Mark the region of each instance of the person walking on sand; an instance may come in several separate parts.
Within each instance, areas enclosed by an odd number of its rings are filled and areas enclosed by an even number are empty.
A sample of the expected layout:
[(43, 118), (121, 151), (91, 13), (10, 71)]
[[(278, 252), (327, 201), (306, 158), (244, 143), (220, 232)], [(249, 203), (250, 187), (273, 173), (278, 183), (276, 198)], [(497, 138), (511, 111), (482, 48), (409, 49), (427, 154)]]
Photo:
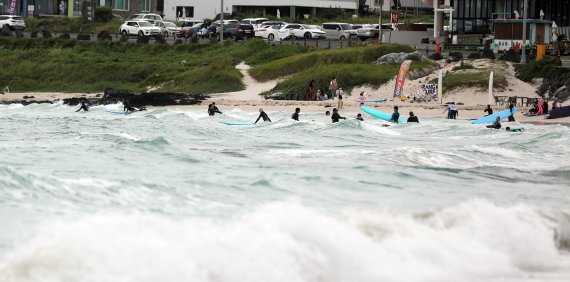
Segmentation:
[(261, 107), (259, 110), (260, 114), (254, 123), (256, 124), (260, 119), (261, 117), (265, 123), (267, 121), (271, 122), (270, 118), (268, 116), (263, 110)]
[(336, 93), (338, 88), (338, 85), (337, 80), (335, 76), (334, 75), (329, 85), (329, 89), (331, 94), (329, 98), (332, 99), (334, 99), (336, 97)]
[(307, 101), (313, 101), (313, 96), (314, 86), (315, 80), (311, 80), (307, 88)]
[(339, 88), (338, 93), (338, 98), (337, 107), (340, 111), (343, 107), (343, 95), (344, 93), (342, 88)]
[(300, 108), (296, 108), (295, 111), (292, 116), (292, 119), (296, 121), (299, 121), (299, 118)]

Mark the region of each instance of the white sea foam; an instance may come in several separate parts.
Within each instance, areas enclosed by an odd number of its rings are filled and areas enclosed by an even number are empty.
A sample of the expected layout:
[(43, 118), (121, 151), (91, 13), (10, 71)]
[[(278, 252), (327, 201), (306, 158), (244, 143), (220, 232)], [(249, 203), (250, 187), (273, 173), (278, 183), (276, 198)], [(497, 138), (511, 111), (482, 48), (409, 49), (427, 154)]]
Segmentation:
[(31, 243), (15, 250), (0, 265), (0, 280), (7, 282), (55, 281), (123, 281), (127, 282), (164, 281), (428, 281), (470, 281), (486, 279), (508, 278), (524, 281), (528, 276), (549, 275), (551, 281), (569, 281), (568, 261), (556, 247), (555, 234), (559, 223), (545, 218), (529, 206), (499, 207), (483, 201), (472, 201), (422, 216), (393, 215), (388, 213), (365, 213), (351, 212), (345, 217), (332, 217), (320, 211), (291, 203), (271, 204), (225, 221), (203, 218), (175, 220), (157, 216), (143, 215), (93, 215), (66, 221), (45, 223)]

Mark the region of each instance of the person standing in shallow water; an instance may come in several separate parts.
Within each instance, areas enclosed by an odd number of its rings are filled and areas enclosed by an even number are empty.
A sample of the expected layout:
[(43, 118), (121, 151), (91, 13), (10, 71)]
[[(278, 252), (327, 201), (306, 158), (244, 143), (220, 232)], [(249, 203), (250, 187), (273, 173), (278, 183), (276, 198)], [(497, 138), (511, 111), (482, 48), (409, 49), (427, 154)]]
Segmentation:
[(493, 111), (491, 107), (489, 106), (491, 105), (487, 105), (487, 106), (484, 111), (485, 112), (488, 114), (486, 116), (494, 114), (493, 113)]
[(398, 106), (394, 106), (394, 113), (393, 113), (390, 121), (397, 124), (398, 123), (400, 114), (399, 114), (398, 110)]
[(220, 112), (219, 110), (215, 104), (215, 102), (211, 103), (208, 107), (208, 112), (209, 116), (213, 116), (217, 113), (222, 114), (221, 110)]
[(294, 114), (293, 112), (292, 119), (298, 121), (299, 121), (299, 118), (300, 108), (296, 108)]
[(511, 114), (508, 118), (508, 122), (515, 122), (515, 120), (513, 111), (514, 109), (514, 105), (511, 103), (508, 108), (509, 108)]
[(331, 117), (332, 121), (332, 123), (336, 123), (339, 122), (340, 119), (347, 119), (344, 117), (340, 116), (337, 109), (335, 107), (333, 110), (333, 113)]
[(415, 122), (415, 123), (419, 123), (418, 117), (414, 115), (415, 114), (411, 111), (410, 110), (409, 115), (410, 115), (408, 119), (407, 120), (408, 123)]
[(78, 112), (82, 110), (87, 111), (89, 110), (89, 108), (85, 102), (81, 102), (81, 106), (80, 107), (76, 112)]
[(307, 101), (313, 101), (314, 86), (315, 80), (311, 80), (311, 81), (308, 86), (307, 91)]

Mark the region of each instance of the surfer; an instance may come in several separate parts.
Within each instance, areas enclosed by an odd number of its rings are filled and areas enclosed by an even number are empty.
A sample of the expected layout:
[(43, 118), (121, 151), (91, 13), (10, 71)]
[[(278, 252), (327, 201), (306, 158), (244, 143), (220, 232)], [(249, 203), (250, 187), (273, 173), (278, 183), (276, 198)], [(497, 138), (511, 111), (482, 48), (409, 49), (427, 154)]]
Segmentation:
[(222, 114), (221, 110), (220, 112), (219, 110), (215, 104), (215, 102), (212, 102), (208, 107), (208, 112), (209, 116), (214, 116), (216, 112), (217, 113)]
[(333, 113), (331, 117), (332, 121), (332, 123), (340, 122), (338, 121), (341, 119), (347, 119), (344, 117), (340, 116), (337, 109), (335, 108), (333, 108)]
[(123, 107), (124, 105), (123, 111), (126, 112), (133, 112), (137, 110), (135, 108), (131, 106), (130, 101), (126, 98), (124, 99), (123, 100)]
[(508, 118), (508, 122), (515, 122), (515, 120), (513, 111), (514, 109), (514, 105), (511, 103), (508, 108), (509, 108), (511, 114)]
[(448, 112), (447, 117), (447, 119), (456, 119), (457, 115), (457, 107), (454, 102), (450, 102), (452, 103), (449, 103), (447, 108), (444, 110), (444, 114), (446, 111)]
[(500, 129), (501, 128), (500, 117), (497, 116), (495, 122), (493, 124), (485, 126), (488, 128), (496, 129)]
[(84, 102), (81, 102), (81, 106), (80, 107), (76, 112), (78, 112), (82, 110), (86, 111), (90, 110), (89, 109), (88, 105)]
[(270, 118), (268, 116), (263, 110), (261, 107), (259, 110), (260, 114), (257, 119), (256, 118), (255, 124), (262, 118), (264, 122), (268, 121), (271, 122)]
[(484, 111), (485, 112), (488, 114), (486, 116), (494, 114), (493, 113), (493, 109), (489, 106), (491, 105), (487, 105), (487, 106)]
[(419, 123), (418, 117), (414, 115), (415, 114), (411, 111), (410, 110), (409, 115), (410, 115), (408, 119), (407, 120), (408, 123), (412, 122)]
[(394, 123), (398, 123), (399, 117), (400, 115), (398, 111), (398, 106), (394, 106), (394, 113), (393, 113), (391, 118), (390, 121)]
[(364, 121), (362, 115), (363, 114), (358, 113), (356, 119), (360, 121)]
[(325, 114), (326, 116), (330, 116), (330, 111), (326, 111)]
[(308, 86), (307, 91), (307, 101), (312, 101), (313, 99), (313, 92), (315, 80), (311, 80)]
[(523, 132), (525, 131), (524, 128), (514, 128), (506, 127), (506, 131), (511, 132)]
[(300, 108), (296, 108), (294, 114), (293, 112), (292, 119), (298, 121), (299, 121), (299, 118)]

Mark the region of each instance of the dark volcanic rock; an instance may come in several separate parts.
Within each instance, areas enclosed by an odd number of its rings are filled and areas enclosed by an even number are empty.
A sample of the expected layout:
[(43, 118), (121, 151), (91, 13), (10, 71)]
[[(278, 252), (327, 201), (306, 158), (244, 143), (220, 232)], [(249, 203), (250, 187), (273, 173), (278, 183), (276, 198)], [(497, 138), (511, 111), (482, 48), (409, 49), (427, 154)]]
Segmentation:
[(101, 98), (69, 98), (63, 100), (64, 104), (72, 106), (76, 106), (82, 102), (87, 102), (92, 105), (103, 105), (121, 103), (124, 99), (128, 99), (133, 107), (151, 106), (187, 105), (192, 105), (199, 104), (209, 96), (202, 95), (192, 95), (184, 93), (144, 93), (137, 95), (127, 90), (107, 88)]

